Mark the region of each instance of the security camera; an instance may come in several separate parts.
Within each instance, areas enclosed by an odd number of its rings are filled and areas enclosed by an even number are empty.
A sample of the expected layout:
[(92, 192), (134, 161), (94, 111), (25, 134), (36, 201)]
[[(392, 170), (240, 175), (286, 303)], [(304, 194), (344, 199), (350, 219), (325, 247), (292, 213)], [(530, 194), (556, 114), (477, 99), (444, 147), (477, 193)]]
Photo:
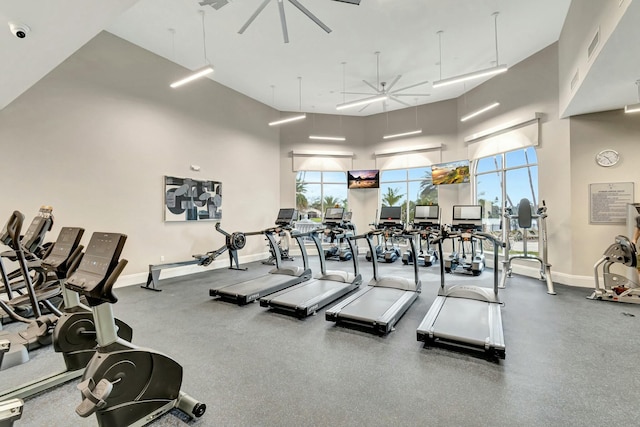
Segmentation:
[(9, 25), (10, 31), (11, 29), (12, 34), (21, 39), (25, 38), (30, 31), (30, 27), (25, 24), (16, 23), (10, 22)]

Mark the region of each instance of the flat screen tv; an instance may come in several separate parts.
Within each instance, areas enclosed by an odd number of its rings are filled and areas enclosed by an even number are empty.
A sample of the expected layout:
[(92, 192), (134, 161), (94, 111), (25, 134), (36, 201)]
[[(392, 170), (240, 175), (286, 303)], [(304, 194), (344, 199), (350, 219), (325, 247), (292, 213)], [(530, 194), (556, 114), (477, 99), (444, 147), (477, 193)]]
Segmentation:
[(353, 170), (348, 172), (347, 176), (348, 180), (348, 189), (373, 188), (379, 188), (379, 170)]
[(462, 160), (460, 161), (456, 161), (432, 165), (432, 181), (434, 185), (456, 184), (469, 183), (470, 179), (469, 160)]

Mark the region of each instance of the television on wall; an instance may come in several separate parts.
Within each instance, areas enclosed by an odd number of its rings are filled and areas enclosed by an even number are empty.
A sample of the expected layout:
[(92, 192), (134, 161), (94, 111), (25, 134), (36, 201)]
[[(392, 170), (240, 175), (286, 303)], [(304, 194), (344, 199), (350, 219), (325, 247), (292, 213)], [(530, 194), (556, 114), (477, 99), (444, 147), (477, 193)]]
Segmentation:
[(379, 188), (379, 177), (380, 173), (379, 170), (353, 170), (347, 172), (348, 184), (348, 189), (371, 188)]
[(470, 175), (469, 160), (462, 160), (460, 161), (456, 161), (432, 165), (432, 181), (434, 185), (459, 184), (470, 182)]

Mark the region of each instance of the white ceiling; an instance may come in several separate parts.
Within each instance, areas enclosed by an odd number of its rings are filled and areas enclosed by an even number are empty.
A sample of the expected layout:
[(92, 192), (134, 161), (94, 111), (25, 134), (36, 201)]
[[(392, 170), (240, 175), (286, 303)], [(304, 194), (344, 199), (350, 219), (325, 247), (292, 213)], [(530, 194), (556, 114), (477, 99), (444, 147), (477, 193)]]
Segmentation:
[[(290, 42), (283, 43), (277, 0), (272, 0), (242, 35), (237, 32), (264, 0), (233, 0), (218, 10), (208, 6), (200, 6), (198, 0), (114, 0), (100, 2), (81, 0), (20, 0), (0, 4), (0, 20), (21, 21), (31, 26), (32, 31), (26, 39), (20, 41), (10, 33), (7, 24), (0, 33), (0, 80), (0, 110), (103, 29), (185, 67), (185, 72), (205, 66), (200, 9), (205, 11), (207, 58), (215, 66), (213, 80), (282, 111), (297, 111), (300, 107), (305, 112), (336, 113), (336, 104), (367, 96), (342, 94), (343, 84), (347, 92), (374, 93), (362, 80), (376, 85), (376, 51), (380, 52), (380, 82), (389, 82), (402, 74), (394, 90), (427, 80), (428, 84), (403, 91), (409, 94), (418, 93), (431, 95), (402, 97), (410, 106), (459, 97), (471, 85), (432, 89), (432, 81), (493, 66), (495, 61), (494, 12), (498, 12), (498, 36), (499, 62), (511, 66), (557, 41), (571, 0), (362, 0), (360, 6), (329, 0), (298, 0), (333, 31), (329, 35), (286, 0), (284, 4)], [(572, 101), (571, 110), (583, 113), (621, 107), (628, 102), (629, 92), (595, 102), (593, 96), (583, 96), (585, 108)], [(373, 105), (360, 112), (355, 108), (344, 114), (367, 115), (383, 112), (383, 105)], [(442, 67), (438, 66), (439, 54), (437, 33), (442, 30)], [(387, 104), (388, 110), (406, 107), (392, 101)], [(300, 94), (298, 77), (302, 77)]]

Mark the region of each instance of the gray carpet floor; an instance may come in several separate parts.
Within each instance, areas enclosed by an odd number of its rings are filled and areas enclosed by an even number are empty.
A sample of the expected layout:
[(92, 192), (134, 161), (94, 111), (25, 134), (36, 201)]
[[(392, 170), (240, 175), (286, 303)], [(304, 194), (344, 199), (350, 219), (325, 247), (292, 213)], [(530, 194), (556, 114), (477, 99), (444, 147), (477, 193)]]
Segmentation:
[[(115, 290), (120, 300), (114, 307), (115, 314), (134, 328), (134, 343), (161, 351), (179, 361), (184, 367), (183, 390), (207, 404), (207, 412), (201, 419), (188, 421), (175, 410), (153, 423), (158, 426), (411, 426), (415, 425), (452, 426), (638, 426), (637, 402), (640, 385), (637, 364), (640, 306), (587, 300), (588, 289), (556, 285), (557, 296), (546, 295), (544, 282), (516, 276), (508, 280), (507, 289), (502, 292), (506, 359), (497, 364), (469, 354), (438, 348), (426, 348), (417, 340), (415, 331), (436, 296), (439, 283), (439, 267), (421, 268), (422, 294), (397, 325), (396, 330), (384, 337), (325, 321), (324, 311), (303, 320), (262, 308), (256, 303), (241, 307), (209, 297), (209, 289), (262, 275), (269, 267), (253, 262), (248, 271), (214, 270), (180, 278), (161, 280), (161, 292), (156, 293), (133, 286)], [(96, 426), (95, 418), (82, 419), (73, 412), (81, 397), (74, 381), (27, 400), (22, 418), (15, 426)], [(21, 366), (0, 372), (0, 388), (5, 389), (63, 366), (60, 355), (47, 348), (32, 352), (32, 360)], [(449, 273), (447, 283), (473, 283), (491, 287), (492, 270), (486, 270), (479, 278)], [(412, 269), (399, 263), (380, 266), (380, 274), (411, 277)], [(370, 264), (362, 259), (361, 266), (365, 282), (371, 277)], [(349, 269), (349, 263), (329, 262), (329, 269)]]

